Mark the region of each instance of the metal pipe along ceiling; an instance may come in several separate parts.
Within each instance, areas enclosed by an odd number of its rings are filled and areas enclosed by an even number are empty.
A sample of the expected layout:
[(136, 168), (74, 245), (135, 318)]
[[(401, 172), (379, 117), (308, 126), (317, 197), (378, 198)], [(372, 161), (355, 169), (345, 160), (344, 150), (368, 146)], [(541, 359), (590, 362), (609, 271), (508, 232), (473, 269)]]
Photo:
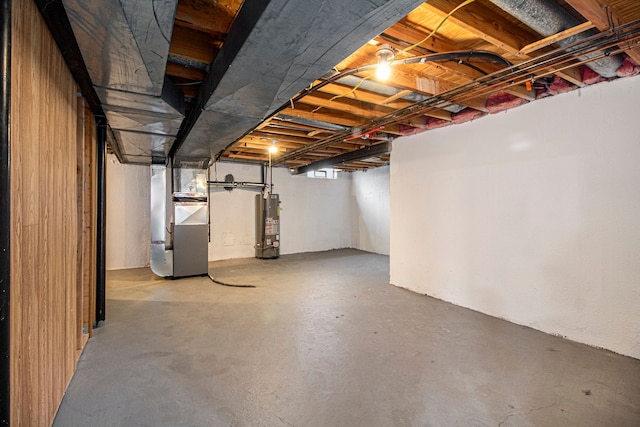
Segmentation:
[[(489, 0), (494, 4), (518, 19), (537, 32), (546, 37), (550, 36), (559, 32), (573, 27), (579, 24), (577, 20), (551, 0)], [(616, 72), (623, 63), (622, 55), (613, 55), (585, 63), (585, 65), (602, 76), (607, 78), (616, 77)], [(594, 32), (585, 32), (557, 42), (559, 46), (566, 47), (588, 37)], [(595, 56), (587, 54), (579, 58), (583, 60), (587, 60)]]

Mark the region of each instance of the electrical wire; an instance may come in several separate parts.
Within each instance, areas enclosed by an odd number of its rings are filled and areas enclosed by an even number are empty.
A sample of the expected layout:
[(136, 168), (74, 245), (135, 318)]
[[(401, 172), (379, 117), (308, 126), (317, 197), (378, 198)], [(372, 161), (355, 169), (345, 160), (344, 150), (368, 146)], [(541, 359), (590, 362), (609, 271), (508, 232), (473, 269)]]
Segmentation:
[(414, 48), (419, 46), (426, 41), (435, 35), (442, 25), (456, 12), (460, 9), (474, 2), (476, 0), (466, 0), (460, 4), (456, 7), (443, 18), (432, 31), (431, 33), (427, 35), (424, 39), (410, 46), (399, 51), (398, 53), (405, 53)]
[(248, 288), (255, 288), (258, 286), (252, 285), (245, 285), (231, 284), (215, 279), (212, 275), (208, 273), (207, 275), (212, 282), (217, 284), (220, 285), (229, 287)]

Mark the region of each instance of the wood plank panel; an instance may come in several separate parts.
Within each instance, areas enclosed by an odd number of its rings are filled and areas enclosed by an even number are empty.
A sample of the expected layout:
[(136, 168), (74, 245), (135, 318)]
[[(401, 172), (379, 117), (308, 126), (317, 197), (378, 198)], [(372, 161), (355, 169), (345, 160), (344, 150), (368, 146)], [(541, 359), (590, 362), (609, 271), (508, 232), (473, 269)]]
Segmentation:
[(95, 263), (96, 233), (95, 227), (96, 223), (96, 192), (95, 188), (96, 176), (96, 169), (95, 165), (97, 141), (96, 142), (95, 119), (87, 106), (85, 112), (83, 147), (83, 187), (82, 240), (83, 267), (82, 274), (82, 326), (91, 336), (93, 321), (96, 311), (91, 309), (95, 300), (93, 292), (94, 286), (90, 286), (96, 283), (96, 267)]
[(65, 389), (74, 371), (78, 352), (78, 337), (77, 252), (78, 216), (77, 135), (78, 131), (76, 85), (32, 0), (14, 0), (12, 18), (12, 98), (11, 155), (12, 159), (11, 182), (11, 260), (12, 282), (11, 315), (11, 417), (14, 425), (43, 426), (51, 424)]
[(358, 88), (358, 89), (340, 84), (331, 83), (324, 86), (320, 89), (321, 92), (330, 94), (336, 96), (362, 101), (393, 108), (403, 108), (412, 104), (412, 102), (407, 100), (397, 99), (406, 95), (412, 91), (406, 91), (402, 94), (398, 95), (398, 98), (393, 99), (387, 95), (383, 95)]
[(168, 76), (175, 77), (187, 80), (201, 82), (205, 79), (206, 71), (195, 68), (191, 68), (185, 67), (176, 63), (168, 62), (166, 69), (166, 73)]
[(365, 123), (362, 119), (352, 115), (341, 113), (326, 114), (322, 112), (318, 112), (314, 113), (310, 111), (316, 107), (312, 106), (306, 109), (298, 108), (303, 106), (302, 104), (294, 109), (288, 108), (283, 109), (280, 113), (286, 115), (308, 119), (321, 121), (347, 126), (357, 126)]
[(566, 39), (575, 35), (581, 33), (590, 29), (595, 26), (588, 20), (587, 22), (580, 24), (568, 29), (544, 38), (535, 42), (529, 44), (521, 49), (519, 53), (526, 55), (550, 45)]
[(222, 44), (221, 41), (213, 39), (205, 33), (177, 26), (174, 30), (169, 51), (170, 54), (205, 64), (210, 64), (213, 60), (218, 52)]
[(176, 14), (176, 21), (178, 25), (183, 26), (201, 31), (205, 31), (213, 35), (227, 34), (242, 4), (242, 0), (182, 0), (178, 2)]
[[(81, 325), (83, 313), (82, 307), (83, 299), (83, 264), (84, 260), (82, 247), (83, 205), (83, 197), (84, 175), (83, 171), (84, 161), (84, 145), (85, 109), (84, 98), (79, 96), (77, 102), (77, 118), (76, 141), (76, 162), (77, 166), (76, 177), (76, 205), (78, 221), (76, 223), (77, 228), (76, 243), (76, 309), (76, 324)], [(82, 350), (82, 328), (76, 328), (76, 351)]]
[(301, 102), (314, 106), (313, 113), (320, 111), (333, 110), (346, 113), (366, 119), (374, 119), (385, 115), (393, 111), (393, 109), (386, 107), (355, 100), (344, 97), (335, 99), (329, 94), (318, 91), (307, 95), (303, 98)]
[[(427, 40), (422, 42), (431, 32), (431, 30), (419, 29), (408, 21), (409, 20), (405, 18), (384, 31), (384, 33), (399, 40), (407, 41), (410, 45), (418, 44), (419, 47), (427, 49), (434, 52), (450, 52), (462, 49), (452, 41), (446, 39), (439, 34), (435, 34)], [(417, 54), (424, 54), (423, 51)]]
[(77, 238), (77, 254), (78, 266), (77, 270), (76, 321), (81, 327), (76, 328), (77, 337), (76, 360), (80, 355), (91, 332), (93, 314), (90, 309), (91, 305), (91, 289), (96, 277), (91, 273), (95, 271), (95, 258), (91, 249), (95, 246), (95, 233), (96, 219), (92, 201), (96, 198), (93, 182), (93, 174), (95, 170), (95, 148), (97, 144), (94, 124), (95, 120), (93, 115), (83, 98), (79, 98), (77, 141), (77, 177), (78, 181), (77, 196), (78, 217), (77, 226), (78, 233)]
[[(449, 22), (473, 33), (481, 34), (484, 39), (506, 51), (515, 54), (524, 46), (523, 40), (527, 40), (527, 44), (537, 39), (535, 33), (518, 27), (508, 19), (493, 12), (488, 2), (474, 2), (463, 8), (458, 10), (454, 15), (448, 18)], [(426, 10), (435, 15), (443, 18), (456, 7), (461, 3), (455, 0), (430, 0), (425, 6)]]

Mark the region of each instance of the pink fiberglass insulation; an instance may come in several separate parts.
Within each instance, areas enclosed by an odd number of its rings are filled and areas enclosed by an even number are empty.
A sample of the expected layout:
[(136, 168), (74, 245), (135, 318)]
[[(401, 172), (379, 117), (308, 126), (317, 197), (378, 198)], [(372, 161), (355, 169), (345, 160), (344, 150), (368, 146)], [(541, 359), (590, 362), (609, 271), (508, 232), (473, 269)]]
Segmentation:
[(482, 117), (487, 114), (487, 113), (471, 108), (465, 108), (465, 109), (457, 113), (453, 117), (453, 122), (457, 124), (462, 123), (468, 122), (476, 119)]
[(433, 129), (443, 127), (452, 124), (452, 122), (450, 121), (445, 120), (431, 117), (427, 117), (426, 119), (426, 123), (425, 128), (428, 129)]
[(555, 95), (568, 92), (573, 90), (578, 87), (561, 78), (556, 76), (553, 81), (551, 85), (549, 86), (548, 91), (550, 94)]
[(487, 100), (485, 104), (488, 111), (492, 114), (507, 110), (524, 104), (529, 102), (526, 99), (520, 98), (505, 92), (498, 92), (491, 95)]
[(417, 128), (409, 125), (403, 124), (399, 124), (398, 127), (399, 132), (404, 136), (407, 136), (416, 134), (424, 131), (426, 129)]
[(640, 66), (633, 61), (632, 59), (627, 56), (626, 55), (623, 64), (617, 69), (616, 74), (620, 77), (629, 77), (637, 75), (640, 73)]
[(582, 82), (586, 84), (586, 85), (590, 85), (598, 83), (607, 80), (607, 79), (602, 76), (591, 69), (585, 66), (580, 67), (581, 78)]

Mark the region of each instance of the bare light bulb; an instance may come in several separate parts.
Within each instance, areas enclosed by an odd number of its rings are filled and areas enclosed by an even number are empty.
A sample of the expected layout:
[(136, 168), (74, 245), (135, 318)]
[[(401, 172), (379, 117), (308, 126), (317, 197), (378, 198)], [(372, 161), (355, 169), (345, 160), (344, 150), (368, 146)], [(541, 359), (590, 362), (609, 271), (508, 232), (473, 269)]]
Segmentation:
[(268, 150), (270, 153), (274, 153), (278, 152), (278, 150), (277, 146), (273, 145), (271, 145)]
[(382, 81), (388, 81), (391, 76), (391, 68), (390, 64), (386, 61), (381, 61), (378, 65), (376, 69), (376, 76), (377, 80)]
[(395, 56), (395, 52), (393, 48), (388, 44), (383, 44), (378, 48), (376, 52), (376, 56), (379, 60), (376, 70), (376, 76), (377, 80), (382, 81), (387, 81), (391, 76), (391, 62)]

